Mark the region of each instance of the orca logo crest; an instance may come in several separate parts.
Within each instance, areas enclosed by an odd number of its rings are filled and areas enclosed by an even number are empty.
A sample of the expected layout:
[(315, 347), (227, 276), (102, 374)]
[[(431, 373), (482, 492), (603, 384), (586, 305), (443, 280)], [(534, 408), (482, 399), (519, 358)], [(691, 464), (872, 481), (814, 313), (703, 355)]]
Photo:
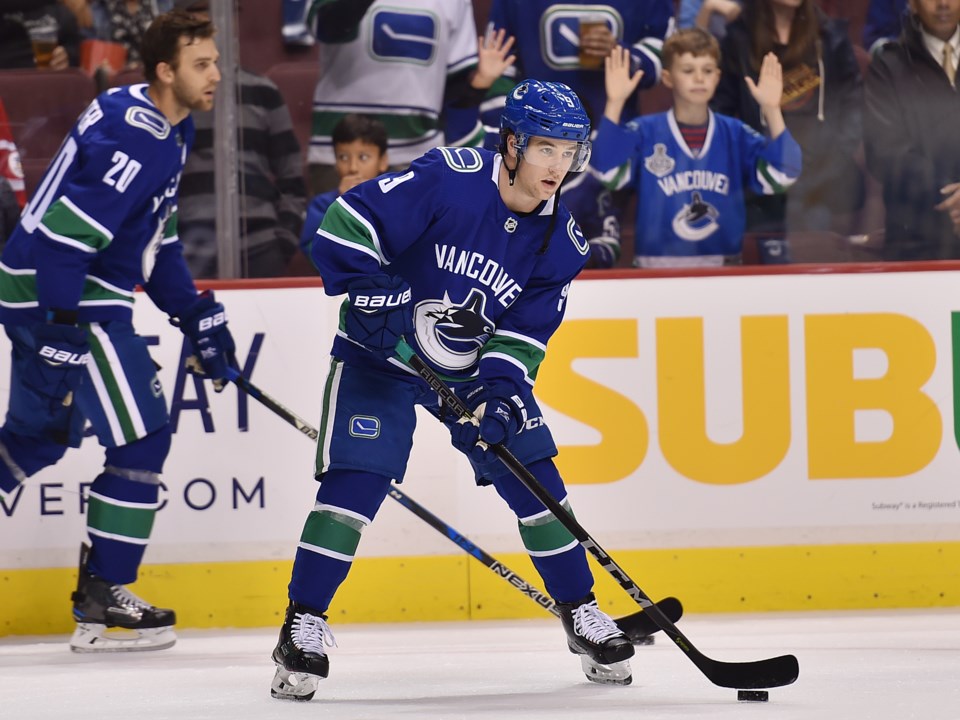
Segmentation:
[(424, 300), (416, 306), (414, 314), (418, 345), (426, 356), (437, 366), (450, 370), (461, 370), (471, 367), (477, 360), (480, 350), (495, 330), (494, 324), (485, 313), (486, 296), (480, 289), (472, 288), (463, 303), (456, 304), (451, 301), (449, 293), (445, 293), (443, 300)]
[(719, 213), (716, 207), (703, 200), (699, 192), (693, 192), (691, 202), (682, 206), (673, 219), (672, 228), (676, 235), (682, 239), (693, 242), (702, 241), (714, 233), (719, 227), (718, 219)]

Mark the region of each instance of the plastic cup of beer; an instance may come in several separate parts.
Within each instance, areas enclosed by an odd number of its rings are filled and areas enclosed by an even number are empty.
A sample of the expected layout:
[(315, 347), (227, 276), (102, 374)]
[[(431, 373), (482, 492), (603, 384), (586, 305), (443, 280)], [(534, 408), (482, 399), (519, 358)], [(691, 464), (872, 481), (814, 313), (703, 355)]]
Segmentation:
[(579, 36), (580, 40), (579, 59), (580, 67), (584, 69), (597, 70), (603, 68), (604, 57), (588, 54), (585, 50), (583, 44), (584, 38), (595, 28), (608, 26), (603, 15), (585, 15), (580, 18), (579, 23)]
[(57, 31), (56, 27), (48, 26), (31, 28), (29, 32), (35, 61), (35, 66), (39, 69), (48, 69), (51, 65), (53, 53), (58, 43)]

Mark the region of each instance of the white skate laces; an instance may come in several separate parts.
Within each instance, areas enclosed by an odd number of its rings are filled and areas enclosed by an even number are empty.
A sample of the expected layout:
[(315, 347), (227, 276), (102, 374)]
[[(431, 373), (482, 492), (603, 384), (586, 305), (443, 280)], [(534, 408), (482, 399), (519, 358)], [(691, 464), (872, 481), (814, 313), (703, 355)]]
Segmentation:
[(152, 609), (153, 606), (148, 603), (137, 596), (122, 585), (111, 585), (110, 592), (118, 606), (129, 612), (130, 615), (142, 616), (145, 611)]
[(303, 651), (320, 655), (326, 655), (325, 647), (332, 647), (336, 646), (335, 638), (328, 624), (323, 618), (307, 613), (296, 613), (291, 626), (291, 636), (296, 647)]
[(621, 630), (609, 616), (599, 609), (596, 600), (577, 606), (572, 612), (573, 625), (575, 633), (593, 643), (600, 644), (612, 638), (623, 635)]

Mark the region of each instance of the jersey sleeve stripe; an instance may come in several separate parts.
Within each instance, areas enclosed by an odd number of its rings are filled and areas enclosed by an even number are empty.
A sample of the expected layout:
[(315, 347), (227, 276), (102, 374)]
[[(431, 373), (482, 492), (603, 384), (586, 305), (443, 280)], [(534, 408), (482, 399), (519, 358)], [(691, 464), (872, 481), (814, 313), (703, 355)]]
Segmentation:
[[(389, 264), (383, 252), (379, 236), (371, 223), (344, 200), (341, 195), (328, 211), (323, 226), (344, 239), (363, 244), (375, 252), (382, 264)], [(330, 217), (330, 225), (325, 221)], [(341, 207), (345, 212), (340, 212)], [(337, 232), (341, 228), (343, 232)]]
[(64, 195), (59, 198), (59, 201), (69, 208), (72, 212), (106, 238), (108, 243), (112, 241), (114, 236), (111, 231), (81, 209), (68, 197)]
[(653, 37), (648, 37), (633, 46), (636, 50), (648, 59), (654, 70), (656, 82), (660, 81), (662, 70), (661, 55), (663, 40)]
[(88, 253), (97, 253), (107, 247), (112, 240), (112, 233), (81, 211), (65, 197), (61, 197), (45, 213), (38, 227), (50, 239)]
[(518, 342), (530, 345), (540, 350), (544, 355), (546, 351), (546, 345), (528, 336), (502, 329), (495, 332), (496, 337), (509, 338)]
[(50, 239), (60, 243), (88, 253), (93, 254), (98, 252), (97, 248), (89, 246), (81, 241), (62, 235), (56, 233), (47, 228), (42, 222), (37, 228)]
[(757, 176), (760, 183), (764, 189), (765, 194), (777, 194), (782, 193), (796, 181), (796, 178), (790, 176), (769, 164), (765, 159), (761, 158), (757, 164)]
[(454, 63), (447, 65), (447, 72), (449, 76), (465, 69), (478, 64), (478, 55), (475, 54), (464, 58)]

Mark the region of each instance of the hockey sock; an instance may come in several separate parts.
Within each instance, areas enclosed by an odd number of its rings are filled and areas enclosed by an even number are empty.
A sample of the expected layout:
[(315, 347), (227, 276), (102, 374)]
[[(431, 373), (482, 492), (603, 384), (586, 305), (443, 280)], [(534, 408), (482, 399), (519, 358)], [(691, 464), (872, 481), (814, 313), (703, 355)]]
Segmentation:
[[(558, 602), (572, 602), (587, 595), (592, 590), (593, 580), (583, 547), (549, 510), (511, 474), (507, 474), (494, 481), (495, 487), (517, 516), (521, 538), (550, 595)], [(532, 463), (528, 468), (553, 497), (558, 498), (565, 509), (570, 510), (565, 488), (554, 463), (549, 458)]]
[(170, 445), (170, 429), (165, 427), (128, 445), (107, 449), (104, 471), (91, 484), (87, 514), (87, 528), (92, 548), (88, 563), (88, 571), (114, 584), (128, 584), (134, 582), (150, 536), (158, 504), (159, 476)]
[(371, 523), (389, 489), (390, 479), (383, 476), (357, 470), (331, 470), (324, 474), (314, 507), (306, 519), (296, 554), (289, 589), (289, 599), (322, 613), (328, 608), (337, 590), (351, 568), (363, 529)]

